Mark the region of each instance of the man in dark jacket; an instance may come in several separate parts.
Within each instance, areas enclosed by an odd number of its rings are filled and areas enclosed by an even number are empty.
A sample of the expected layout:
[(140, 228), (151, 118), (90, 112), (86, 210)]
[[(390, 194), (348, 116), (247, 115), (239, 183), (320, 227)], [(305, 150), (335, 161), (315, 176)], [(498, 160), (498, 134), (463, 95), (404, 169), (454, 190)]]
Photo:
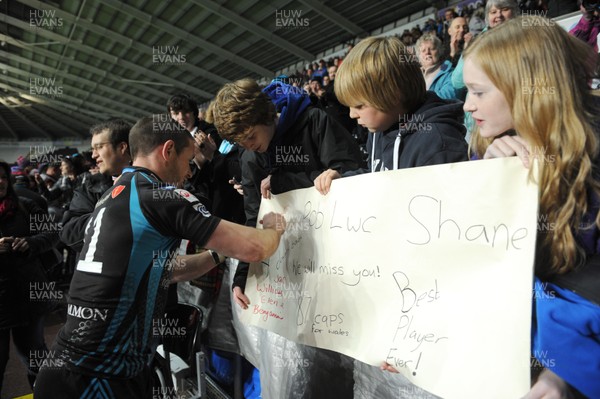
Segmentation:
[(98, 165), (100, 173), (96, 174), (85, 180), (84, 184), (74, 192), (73, 198), (63, 219), (63, 227), (60, 233), (60, 240), (76, 251), (81, 251), (87, 223), (99, 199), (113, 184), (113, 177), (119, 176), (124, 168), (130, 165), (131, 159), (129, 150), (128, 137), (131, 125), (122, 119), (112, 119), (95, 125), (89, 129), (92, 136), (92, 156)]
[(245, 220), (242, 199), (229, 183), (230, 179), (240, 179), (239, 152), (239, 147), (222, 139), (213, 125), (202, 119), (196, 102), (186, 94), (181, 93), (173, 96), (167, 101), (167, 110), (171, 118), (177, 122), (193, 136), (197, 144), (196, 153), (192, 167), (192, 176), (186, 183), (184, 187), (199, 197), (212, 214), (235, 223), (243, 224)]

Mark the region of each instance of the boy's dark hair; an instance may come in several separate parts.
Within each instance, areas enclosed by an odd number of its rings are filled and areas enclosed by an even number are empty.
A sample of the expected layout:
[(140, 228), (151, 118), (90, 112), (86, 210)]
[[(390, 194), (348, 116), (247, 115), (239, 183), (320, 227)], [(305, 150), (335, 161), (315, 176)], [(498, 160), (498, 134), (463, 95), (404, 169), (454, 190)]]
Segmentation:
[(93, 136), (101, 133), (105, 130), (109, 130), (109, 140), (113, 148), (116, 148), (117, 145), (122, 142), (129, 143), (129, 133), (131, 128), (131, 124), (124, 120), (119, 118), (115, 118), (93, 125), (90, 129), (90, 134)]
[(177, 113), (181, 111), (186, 112), (192, 112), (195, 117), (198, 117), (198, 106), (196, 102), (193, 98), (183, 92), (178, 94), (174, 95), (168, 100), (167, 105), (167, 113), (170, 114), (172, 110)]
[(129, 143), (132, 159), (134, 159), (138, 156), (147, 155), (158, 146), (163, 144), (169, 140), (173, 140), (175, 145), (175, 151), (178, 154), (193, 141), (192, 136), (176, 122), (172, 121), (169, 115), (161, 114), (143, 117), (132, 127), (129, 136)]

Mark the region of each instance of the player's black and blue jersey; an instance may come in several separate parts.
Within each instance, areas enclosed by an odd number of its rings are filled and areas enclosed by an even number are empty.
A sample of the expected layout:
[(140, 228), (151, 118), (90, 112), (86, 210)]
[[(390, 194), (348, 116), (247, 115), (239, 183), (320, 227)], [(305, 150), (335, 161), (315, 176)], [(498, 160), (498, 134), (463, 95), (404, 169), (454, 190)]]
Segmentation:
[(172, 258), (176, 255), (180, 239), (185, 238), (203, 247), (221, 220), (210, 215), (199, 201), (187, 191), (168, 186), (149, 170), (141, 168), (127, 168), (111, 190), (105, 193), (99, 201), (87, 226), (84, 245), (70, 286), (66, 323), (57, 336), (55, 351), (71, 371), (102, 378), (130, 378), (140, 373), (150, 360), (154, 348), (152, 331), (153, 323), (162, 318), (167, 290), (173, 266)]

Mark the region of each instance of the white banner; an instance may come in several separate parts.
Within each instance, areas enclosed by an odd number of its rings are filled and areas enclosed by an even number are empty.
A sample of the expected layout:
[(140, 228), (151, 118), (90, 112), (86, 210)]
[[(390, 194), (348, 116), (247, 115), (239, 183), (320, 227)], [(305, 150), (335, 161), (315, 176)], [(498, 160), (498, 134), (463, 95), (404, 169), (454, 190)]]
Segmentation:
[(285, 213), (288, 228), (276, 253), (264, 263), (251, 265), (246, 288), (251, 305), (241, 316), (243, 322), (267, 329), (296, 342), (340, 352), (372, 365), (388, 362), (418, 386), (445, 398), (519, 398), (530, 389), (530, 340), (533, 263), (535, 246), (538, 188), (528, 180), (528, 172), (517, 157), (492, 160), (467, 162), (376, 173), (335, 180), (328, 196), (322, 196), (313, 188), (292, 191), (262, 202), (259, 218), (269, 211)]

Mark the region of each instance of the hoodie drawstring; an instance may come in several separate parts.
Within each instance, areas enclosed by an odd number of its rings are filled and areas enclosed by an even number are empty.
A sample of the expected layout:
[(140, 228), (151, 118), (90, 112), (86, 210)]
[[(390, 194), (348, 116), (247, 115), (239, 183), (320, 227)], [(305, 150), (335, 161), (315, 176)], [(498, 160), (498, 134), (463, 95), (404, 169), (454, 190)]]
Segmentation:
[(374, 162), (375, 160), (375, 143), (377, 135), (375, 132), (373, 135), (373, 139), (371, 157), (371, 173), (376, 172), (375, 168), (376, 168), (377, 164), (376, 166)]
[(396, 137), (394, 145), (393, 162), (393, 170), (395, 170), (399, 169), (399, 149), (401, 142), (402, 137), (400, 133), (401, 132), (399, 132)]

